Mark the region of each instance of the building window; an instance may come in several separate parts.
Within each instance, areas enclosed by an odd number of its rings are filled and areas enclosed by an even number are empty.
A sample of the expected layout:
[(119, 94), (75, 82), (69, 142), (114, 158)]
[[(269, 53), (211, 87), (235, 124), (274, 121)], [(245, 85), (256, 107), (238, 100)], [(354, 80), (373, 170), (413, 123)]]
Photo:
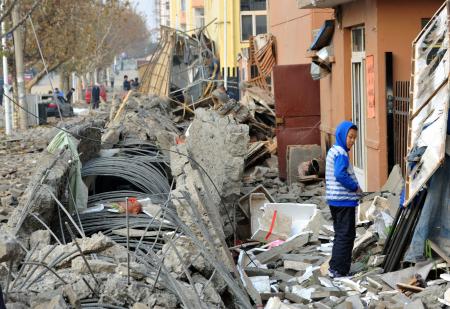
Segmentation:
[(257, 15), (255, 16), (255, 20), (256, 34), (268, 33), (267, 32), (267, 16), (265, 15)]
[(184, 12), (186, 11), (186, 0), (181, 0), (181, 11)]
[(167, 2), (166, 0), (165, 5), (166, 10), (170, 10), (170, 5), (168, 0)]
[(198, 28), (204, 27), (204, 9), (202, 8), (196, 8), (194, 9), (195, 23), (195, 27)]
[(353, 150), (354, 170), (362, 189), (365, 189), (366, 185), (366, 174), (365, 170), (366, 166), (365, 135), (366, 101), (365, 63), (365, 31), (364, 27), (358, 27), (351, 29), (351, 48), (352, 52), (351, 61), (351, 67), (352, 113), (352, 118), (353, 122), (358, 128), (358, 135)]
[(250, 36), (254, 36), (260, 34), (267, 33), (267, 21), (266, 0), (241, 0), (240, 4), (241, 12), (241, 41), (247, 41)]
[(365, 43), (364, 32), (364, 28), (359, 27), (357, 28), (352, 29), (352, 52), (364, 52), (365, 50)]
[(240, 10), (243, 11), (265, 11), (266, 9), (266, 0), (241, 0), (240, 3)]

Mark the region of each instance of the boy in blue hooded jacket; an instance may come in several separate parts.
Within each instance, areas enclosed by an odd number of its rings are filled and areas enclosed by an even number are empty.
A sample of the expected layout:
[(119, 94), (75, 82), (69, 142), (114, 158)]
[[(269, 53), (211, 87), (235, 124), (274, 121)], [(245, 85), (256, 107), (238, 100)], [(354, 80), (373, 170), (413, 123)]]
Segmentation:
[(361, 190), (349, 159), (348, 153), (354, 144), (357, 137), (357, 127), (351, 121), (344, 121), (336, 128), (336, 143), (332, 146), (328, 152), (326, 160), (326, 197), (332, 217), (335, 234), (330, 263), (329, 272), (331, 277), (340, 277), (349, 275), (352, 258), (352, 252), (356, 234), (355, 229), (355, 210), (360, 196)]

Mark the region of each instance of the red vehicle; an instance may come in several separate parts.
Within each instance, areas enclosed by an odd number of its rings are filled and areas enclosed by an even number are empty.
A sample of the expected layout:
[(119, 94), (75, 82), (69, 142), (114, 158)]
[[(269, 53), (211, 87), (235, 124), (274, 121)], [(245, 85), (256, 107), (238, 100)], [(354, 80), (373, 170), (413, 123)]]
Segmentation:
[[(87, 104), (90, 104), (91, 100), (92, 92), (92, 86), (90, 86), (86, 89), (85, 96), (85, 100)], [(102, 99), (106, 102), (107, 100), (106, 89), (104, 85), (100, 85), (100, 95), (101, 99)]]

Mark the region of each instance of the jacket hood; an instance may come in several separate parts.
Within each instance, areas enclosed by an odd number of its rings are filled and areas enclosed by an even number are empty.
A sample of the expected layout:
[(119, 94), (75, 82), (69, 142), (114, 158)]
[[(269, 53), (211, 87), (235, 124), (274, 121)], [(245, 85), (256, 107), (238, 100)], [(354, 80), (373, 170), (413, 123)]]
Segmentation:
[(346, 150), (348, 152), (349, 150), (346, 145), (346, 140), (348, 132), (351, 129), (357, 129), (357, 126), (350, 121), (342, 121), (338, 126), (336, 130), (336, 145), (340, 146)]

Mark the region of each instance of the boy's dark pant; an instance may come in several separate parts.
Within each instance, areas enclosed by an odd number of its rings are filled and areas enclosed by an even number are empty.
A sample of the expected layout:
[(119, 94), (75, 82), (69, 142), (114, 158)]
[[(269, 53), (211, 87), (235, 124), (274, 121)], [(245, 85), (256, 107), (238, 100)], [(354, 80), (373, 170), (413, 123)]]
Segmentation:
[(346, 275), (349, 273), (352, 259), (352, 252), (356, 234), (355, 221), (355, 207), (343, 207), (329, 206), (331, 212), (335, 234), (332, 252), (332, 257), (330, 261), (330, 268), (338, 272), (342, 275)]

